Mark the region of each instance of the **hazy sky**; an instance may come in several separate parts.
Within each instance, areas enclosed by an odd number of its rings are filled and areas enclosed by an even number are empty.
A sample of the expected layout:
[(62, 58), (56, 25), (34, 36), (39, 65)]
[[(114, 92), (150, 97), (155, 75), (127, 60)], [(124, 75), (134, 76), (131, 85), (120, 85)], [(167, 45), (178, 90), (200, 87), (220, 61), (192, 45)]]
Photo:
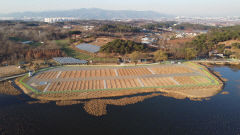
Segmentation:
[(0, 13), (18, 12), (27, 11), (33, 11), (64, 10), (68, 9), (91, 8), (100, 8), (104, 9), (123, 10), (152, 10), (157, 12), (170, 14), (177, 15), (184, 15), (189, 16), (193, 15), (212, 16), (236, 16), (240, 15), (240, 0), (0, 0)]

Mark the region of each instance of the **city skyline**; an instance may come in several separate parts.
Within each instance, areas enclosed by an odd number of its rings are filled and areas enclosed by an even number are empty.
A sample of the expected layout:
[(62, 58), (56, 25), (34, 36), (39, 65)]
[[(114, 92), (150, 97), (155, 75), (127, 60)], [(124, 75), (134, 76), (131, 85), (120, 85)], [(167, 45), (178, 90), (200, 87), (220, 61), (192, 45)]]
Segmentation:
[(236, 0), (223, 0), (219, 1), (215, 0), (196, 0), (192, 1), (188, 0), (180, 0), (182, 1), (174, 0), (165, 1), (161, 0), (150, 0), (146, 1), (142, 0), (133, 0), (129, 1), (125, 0), (100, 0), (102, 1), (96, 0), (90, 0), (86, 1), (80, 0), (53, 0), (49, 1), (45, 0), (10, 0), (6, 1), (0, 1), (0, 13), (6, 13), (19, 12), (32, 11), (37, 12), (42, 11), (65, 10), (85, 8), (98, 8), (110, 10), (126, 10), (149, 11), (155, 11), (161, 13), (179, 16), (238, 16), (240, 13), (239, 9), (240, 1)]

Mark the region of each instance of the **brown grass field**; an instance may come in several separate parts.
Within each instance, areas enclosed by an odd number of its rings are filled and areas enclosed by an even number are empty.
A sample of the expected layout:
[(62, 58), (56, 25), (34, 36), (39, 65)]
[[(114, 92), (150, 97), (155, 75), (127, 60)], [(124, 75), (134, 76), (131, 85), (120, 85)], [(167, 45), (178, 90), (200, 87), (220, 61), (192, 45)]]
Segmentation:
[(10, 76), (13, 75), (17, 74), (24, 73), (24, 70), (20, 69), (16, 66), (7, 66), (3, 67), (0, 67), (0, 77)]
[(136, 76), (142, 75), (146, 75), (153, 74), (146, 68), (135, 68), (131, 69), (119, 69), (117, 70), (119, 74), (119, 76), (129, 76), (130, 75), (134, 76), (138, 75)]
[(176, 74), (185, 73), (189, 73), (194, 72), (190, 69), (185, 67), (163, 67), (157, 68), (153, 67), (155, 68), (150, 68), (154, 73), (159, 74)]
[(58, 72), (45, 72), (43, 73), (42, 73), (37, 76), (36, 77), (36, 78), (41, 79), (53, 79), (57, 77)]
[(73, 71), (66, 71), (62, 72), (62, 75), (61, 73), (60, 78), (81, 78), (96, 77), (111, 77), (116, 76), (116, 75), (113, 69), (101, 69), (97, 70), (89, 70)]
[(176, 85), (178, 84), (174, 83), (175, 82), (168, 77), (160, 78), (152, 77), (154, 78), (144, 78), (140, 80), (145, 84), (143, 85), (147, 87), (162, 86), (167, 86)]

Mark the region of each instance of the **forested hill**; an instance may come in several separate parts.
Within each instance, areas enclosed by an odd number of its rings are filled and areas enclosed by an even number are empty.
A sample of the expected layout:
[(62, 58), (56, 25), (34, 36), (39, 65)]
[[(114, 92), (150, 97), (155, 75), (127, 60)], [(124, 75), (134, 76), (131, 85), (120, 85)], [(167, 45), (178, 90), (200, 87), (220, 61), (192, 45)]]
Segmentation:
[(196, 37), (190, 44), (194, 47), (195, 47), (199, 54), (200, 55), (204, 55), (208, 54), (209, 51), (216, 48), (216, 45), (220, 42), (222, 42), (230, 40), (240, 40), (240, 24), (239, 26), (225, 27), (221, 28), (217, 28), (210, 30), (207, 34), (203, 34)]

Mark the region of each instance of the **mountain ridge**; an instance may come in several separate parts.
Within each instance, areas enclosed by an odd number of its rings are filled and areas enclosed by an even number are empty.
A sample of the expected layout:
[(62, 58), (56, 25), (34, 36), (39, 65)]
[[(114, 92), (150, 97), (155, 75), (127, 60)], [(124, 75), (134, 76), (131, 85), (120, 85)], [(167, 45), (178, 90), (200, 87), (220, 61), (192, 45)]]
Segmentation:
[(50, 11), (32, 12), (31, 11), (25, 12), (12, 13), (4, 14), (0, 14), (0, 17), (12, 17), (16, 18), (33, 17), (49, 18), (50, 17), (70, 17), (84, 19), (129, 19), (158, 19), (164, 17), (169, 17), (172, 15), (163, 14), (153, 11), (145, 11), (125, 10), (107, 10), (95, 8), (80, 8), (82, 9), (63, 10)]

